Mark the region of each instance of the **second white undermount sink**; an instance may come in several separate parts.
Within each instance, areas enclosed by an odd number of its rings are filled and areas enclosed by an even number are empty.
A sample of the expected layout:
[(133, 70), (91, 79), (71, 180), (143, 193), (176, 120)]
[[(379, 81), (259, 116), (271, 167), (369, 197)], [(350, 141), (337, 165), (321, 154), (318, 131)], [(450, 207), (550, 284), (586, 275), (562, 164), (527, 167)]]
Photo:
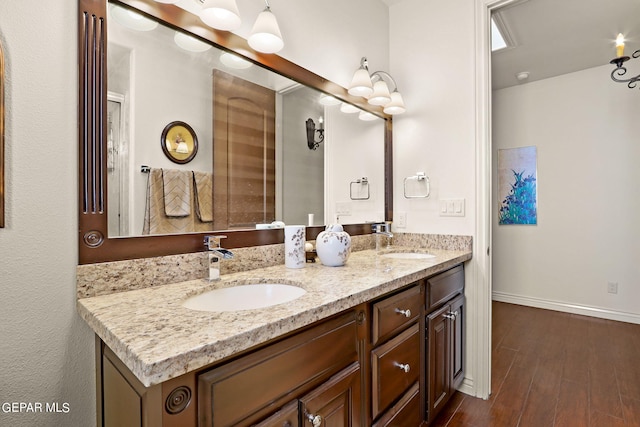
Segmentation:
[(241, 285), (211, 290), (191, 297), (185, 300), (183, 306), (193, 310), (215, 312), (224, 312), (259, 309), (268, 307), (292, 301), (300, 297), (306, 293), (304, 289), (300, 287), (287, 284), (277, 283), (262, 283), (258, 284)]
[(392, 252), (386, 253), (381, 255), (382, 257), (396, 259), (430, 259), (435, 258), (435, 255), (427, 253), (419, 252)]

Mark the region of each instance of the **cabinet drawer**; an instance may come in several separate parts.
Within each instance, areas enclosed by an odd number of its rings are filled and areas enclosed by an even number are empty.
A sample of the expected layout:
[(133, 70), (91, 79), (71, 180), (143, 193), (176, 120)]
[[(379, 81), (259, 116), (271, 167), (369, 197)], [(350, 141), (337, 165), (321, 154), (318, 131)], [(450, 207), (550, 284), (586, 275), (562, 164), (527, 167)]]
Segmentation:
[(422, 421), (420, 402), (419, 383), (415, 383), (400, 400), (381, 417), (377, 422), (373, 424), (373, 427), (396, 427), (419, 426), (421, 425)]
[(427, 280), (426, 291), (426, 303), (427, 313), (444, 303), (463, 290), (464, 286), (464, 274), (463, 265), (458, 266), (432, 277)]
[(420, 370), (420, 348), (419, 327), (417, 323), (386, 343), (378, 347), (371, 352), (372, 358), (372, 415), (374, 419), (395, 401), (412, 385), (418, 381)]
[(397, 294), (393, 295), (373, 304), (372, 341), (374, 345), (390, 337), (404, 328), (408, 325), (416, 320), (419, 316), (422, 303), (421, 298), (420, 286), (416, 285)]
[(299, 412), (298, 411), (298, 401), (296, 400), (291, 402), (284, 407), (276, 413), (259, 423), (253, 427), (293, 427), (298, 425)]
[(357, 345), (357, 324), (355, 312), (350, 312), (257, 351), (227, 364), (198, 375), (198, 409), (201, 425), (226, 426), (240, 426), (252, 424), (290, 401), (292, 393), (306, 390), (324, 380), (350, 363), (358, 360)]

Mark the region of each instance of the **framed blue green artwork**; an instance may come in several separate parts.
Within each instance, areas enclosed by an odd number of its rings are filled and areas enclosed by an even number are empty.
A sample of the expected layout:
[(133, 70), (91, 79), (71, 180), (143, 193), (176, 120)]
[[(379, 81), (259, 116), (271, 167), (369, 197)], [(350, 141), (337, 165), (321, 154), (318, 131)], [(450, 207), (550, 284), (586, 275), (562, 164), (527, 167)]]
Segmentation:
[(498, 221), (499, 225), (520, 224), (537, 225), (537, 150), (535, 146), (522, 147), (498, 150), (497, 178), (498, 182)]

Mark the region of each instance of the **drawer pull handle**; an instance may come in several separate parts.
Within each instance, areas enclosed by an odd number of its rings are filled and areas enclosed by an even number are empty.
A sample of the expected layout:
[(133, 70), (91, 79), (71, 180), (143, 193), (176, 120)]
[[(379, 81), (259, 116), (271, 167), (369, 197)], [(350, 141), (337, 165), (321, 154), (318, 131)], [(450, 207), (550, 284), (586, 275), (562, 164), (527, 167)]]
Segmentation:
[(400, 368), (400, 369), (406, 373), (408, 373), (410, 370), (410, 365), (408, 364), (395, 363), (396, 366)]
[(403, 315), (407, 318), (409, 318), (411, 317), (411, 313), (410, 309), (403, 310), (396, 307), (395, 312)]
[(308, 421), (311, 422), (314, 427), (318, 427), (321, 426), (322, 422), (322, 418), (320, 415), (306, 414)]

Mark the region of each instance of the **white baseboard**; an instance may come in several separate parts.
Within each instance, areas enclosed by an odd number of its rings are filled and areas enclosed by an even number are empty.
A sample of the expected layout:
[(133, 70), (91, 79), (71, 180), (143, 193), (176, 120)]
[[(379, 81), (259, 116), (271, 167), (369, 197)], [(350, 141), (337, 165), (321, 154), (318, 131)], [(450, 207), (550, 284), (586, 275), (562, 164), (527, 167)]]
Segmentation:
[(477, 397), (476, 390), (473, 379), (471, 379), (467, 377), (465, 377), (462, 383), (458, 389), (458, 391), (471, 396)]
[(623, 312), (604, 308), (581, 305), (549, 300), (494, 291), (491, 298), (495, 301), (510, 303), (570, 313), (630, 323), (640, 324), (640, 314)]

